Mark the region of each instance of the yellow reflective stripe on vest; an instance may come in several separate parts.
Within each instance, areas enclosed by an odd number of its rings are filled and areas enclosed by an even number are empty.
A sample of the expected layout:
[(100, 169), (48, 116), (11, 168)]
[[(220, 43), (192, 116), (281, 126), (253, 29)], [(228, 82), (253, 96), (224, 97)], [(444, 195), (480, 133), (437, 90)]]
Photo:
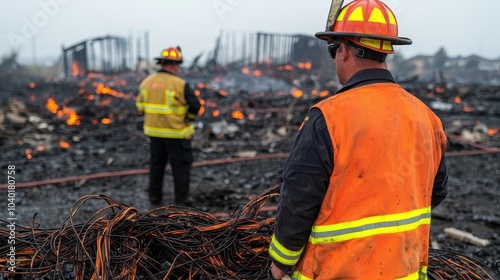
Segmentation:
[(166, 138), (170, 138), (183, 139), (190, 136), (194, 134), (195, 130), (193, 125), (190, 125), (181, 130), (169, 128), (161, 128), (146, 126), (146, 124), (143, 128), (145, 136), (146, 135), (155, 137)]
[(305, 276), (300, 273), (301, 272), (295, 271), (292, 275), (291, 279), (294, 280), (312, 280), (314, 279)]
[(269, 253), (272, 258), (283, 264), (291, 266), (295, 265), (298, 261), (302, 253), (303, 249), (303, 248), (298, 251), (295, 251), (289, 250), (279, 243), (280, 242), (276, 239), (274, 233), (272, 236), (271, 243), (269, 249)]
[(340, 242), (353, 239), (383, 234), (395, 233), (409, 231), (415, 229), (421, 225), (426, 224), (430, 224), (431, 216), (431, 206), (403, 213), (402, 213), (370, 217), (348, 222), (331, 225), (319, 225), (313, 226), (309, 241), (314, 244), (330, 243), (335, 242)]
[[(187, 112), (187, 106), (174, 106), (175, 102), (174, 100), (175, 96), (175, 92), (166, 89), (165, 94), (165, 104), (159, 104), (143, 102), (137, 102), (136, 105), (138, 109), (143, 111), (147, 113), (156, 114), (165, 114), (185, 115)], [(145, 88), (140, 93), (144, 96), (143, 100), (147, 100), (148, 92)]]
[[(422, 266), (421, 265), (420, 270), (405, 277), (394, 279), (397, 280), (428, 280), (427, 273), (427, 266)], [(291, 277), (292, 280), (314, 280), (311, 278), (307, 277), (303, 275), (298, 271), (294, 271)], [(328, 275), (334, 277), (336, 276), (334, 275)]]
[(426, 280), (428, 279), (427, 274), (427, 266), (421, 266), (419, 271), (418, 271), (407, 276), (402, 278), (398, 278), (394, 280)]

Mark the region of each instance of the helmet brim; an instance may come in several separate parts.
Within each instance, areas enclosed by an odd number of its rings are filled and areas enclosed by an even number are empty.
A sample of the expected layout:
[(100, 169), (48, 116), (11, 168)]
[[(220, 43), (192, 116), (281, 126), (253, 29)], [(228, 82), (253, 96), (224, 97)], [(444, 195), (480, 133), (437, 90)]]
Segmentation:
[(337, 32), (325, 31), (323, 32), (316, 32), (315, 35), (318, 39), (325, 40), (325, 41), (334, 40), (340, 37), (346, 37), (365, 38), (378, 39), (388, 41), (395, 45), (412, 45), (412, 40), (408, 38), (402, 37), (393, 37), (376, 35), (359, 33), (345, 32)]
[(154, 61), (155, 59), (157, 64), (172, 63), (180, 64), (184, 61), (181, 60), (181, 61), (166, 59), (161, 57), (156, 57), (158, 58), (154, 58)]

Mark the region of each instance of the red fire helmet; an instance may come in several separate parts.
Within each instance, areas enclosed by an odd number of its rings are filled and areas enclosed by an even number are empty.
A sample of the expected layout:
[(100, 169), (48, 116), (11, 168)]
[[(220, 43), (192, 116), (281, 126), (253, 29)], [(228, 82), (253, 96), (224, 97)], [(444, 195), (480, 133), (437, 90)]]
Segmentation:
[(314, 35), (321, 40), (334, 41), (340, 37), (347, 39), (363, 47), (382, 53), (390, 54), (394, 53), (393, 45), (408, 45), (413, 43), (410, 38), (398, 37), (398, 26), (396, 18), (391, 9), (385, 4), (378, 0), (356, 0), (349, 3), (341, 9), (334, 23), (327, 27), (327, 30), (323, 32), (318, 32)]
[(166, 62), (171, 62), (182, 63), (183, 61), (182, 53), (180, 47), (170, 47), (165, 49), (161, 52), (160, 57), (155, 58), (159, 64)]

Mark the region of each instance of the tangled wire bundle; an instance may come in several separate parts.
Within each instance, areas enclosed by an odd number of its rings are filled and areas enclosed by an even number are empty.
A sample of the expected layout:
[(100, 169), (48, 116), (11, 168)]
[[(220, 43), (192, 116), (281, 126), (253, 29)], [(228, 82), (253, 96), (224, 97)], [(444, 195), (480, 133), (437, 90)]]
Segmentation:
[[(267, 218), (260, 214), (262, 208), (271, 198), (279, 195), (279, 186), (274, 186), (253, 199), (225, 219), (220, 218), (193, 208), (180, 207), (171, 205), (157, 208), (142, 216), (135, 208), (120, 204), (106, 196), (92, 195), (81, 197), (72, 208), (69, 216), (59, 229), (51, 230), (36, 229), (34, 224), (30, 227), (24, 227), (16, 233), (16, 274), (8, 276), (8, 254), (10, 246), (7, 241), (9, 237), (9, 231), (0, 229), (0, 273), (4, 273), (7, 279), (90, 279), (110, 280), (115, 279), (249, 279), (253, 280), (268, 279), (268, 272), (271, 261), (268, 255), (268, 248), (273, 231), (274, 218)], [(430, 256), (429, 279), (498, 279), (497, 273), (478, 262), (460, 254), (439, 250), (431, 250)], [(84, 204), (94, 200), (105, 201), (107, 205), (95, 213), (84, 223), (76, 224), (74, 218)]]

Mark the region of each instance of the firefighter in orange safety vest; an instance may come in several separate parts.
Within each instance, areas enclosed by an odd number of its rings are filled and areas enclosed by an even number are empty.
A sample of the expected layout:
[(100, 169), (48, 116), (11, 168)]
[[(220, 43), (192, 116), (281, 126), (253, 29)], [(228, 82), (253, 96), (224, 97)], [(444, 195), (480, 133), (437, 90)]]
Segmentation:
[(192, 122), (195, 118), (201, 106), (199, 101), (190, 85), (184, 80), (178, 76), (180, 65), (183, 61), (183, 56), (179, 47), (170, 47), (162, 51), (160, 57), (154, 59), (161, 68), (158, 72), (147, 77), (140, 83), (138, 95), (136, 101), (136, 106), (139, 113), (144, 113), (144, 123), (143, 128), (144, 134), (150, 138), (150, 165), (148, 194), (151, 204), (158, 205), (162, 203), (163, 197), (163, 183), (166, 164), (170, 161), (174, 184), (175, 203), (179, 205), (186, 204), (188, 200), (190, 180), (190, 175), (193, 159), (191, 139), (195, 132)]
[(398, 36), (398, 27), (396, 17), (388, 6), (379, 0), (355, 0), (342, 7), (342, 1), (333, 0), (325, 31), (314, 34), (320, 39), (327, 41), (329, 53), (333, 59), (339, 81), (343, 86), (336, 94), (312, 106), (300, 127), (288, 158), (285, 163), (274, 232), (269, 249), (271, 259), (270, 278), (278, 280), (288, 274), (296, 280), (369, 279), (427, 279), (428, 256), (430, 233), (431, 212), (447, 195), (447, 174), (444, 154), (447, 147), (447, 140), (441, 120), (422, 102), (397, 84), (385, 64), (386, 55), (394, 53), (393, 45), (407, 45), (413, 43), (410, 39)]

